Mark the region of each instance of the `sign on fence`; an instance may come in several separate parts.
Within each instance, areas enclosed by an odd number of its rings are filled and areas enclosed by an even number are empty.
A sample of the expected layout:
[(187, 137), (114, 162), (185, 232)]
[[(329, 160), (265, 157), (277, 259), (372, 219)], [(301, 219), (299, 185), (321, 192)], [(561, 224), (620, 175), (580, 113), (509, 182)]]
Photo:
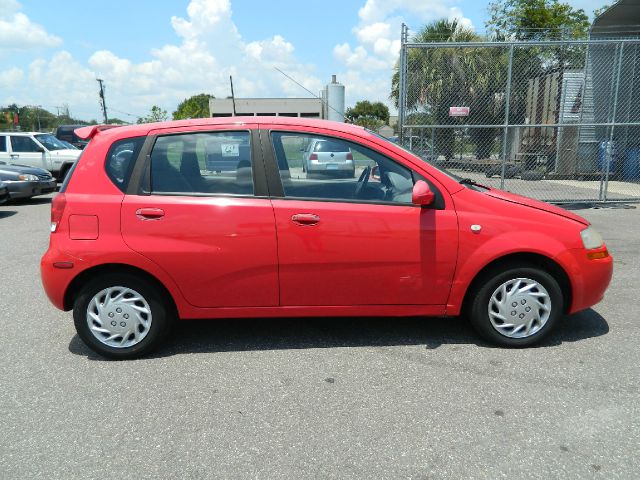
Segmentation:
[(462, 117), (469, 116), (470, 111), (470, 107), (449, 107), (449, 116), (452, 117)]

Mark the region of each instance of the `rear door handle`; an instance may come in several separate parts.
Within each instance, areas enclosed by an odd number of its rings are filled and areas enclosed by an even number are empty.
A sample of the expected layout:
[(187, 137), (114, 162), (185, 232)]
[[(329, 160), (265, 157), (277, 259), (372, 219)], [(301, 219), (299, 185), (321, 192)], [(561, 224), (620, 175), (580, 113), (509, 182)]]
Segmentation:
[(160, 219), (166, 214), (162, 209), (156, 208), (141, 208), (136, 211), (136, 215), (141, 219), (146, 220)]
[(301, 225), (309, 226), (316, 225), (320, 220), (320, 216), (313, 214), (294, 214), (291, 218), (292, 222), (296, 224)]

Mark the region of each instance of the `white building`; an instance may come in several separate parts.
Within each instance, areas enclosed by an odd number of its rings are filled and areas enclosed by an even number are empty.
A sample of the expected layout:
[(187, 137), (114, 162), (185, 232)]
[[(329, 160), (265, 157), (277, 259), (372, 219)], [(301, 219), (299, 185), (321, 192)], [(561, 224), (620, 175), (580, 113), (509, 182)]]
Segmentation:
[[(345, 87), (336, 81), (336, 76), (333, 74), (331, 83), (325, 86), (321, 93), (320, 98), (235, 98), (235, 116), (280, 116), (325, 119), (340, 121), (344, 121), (344, 113), (345, 109), (344, 96)], [(234, 115), (233, 98), (214, 98), (209, 100), (210, 117), (230, 117)]]

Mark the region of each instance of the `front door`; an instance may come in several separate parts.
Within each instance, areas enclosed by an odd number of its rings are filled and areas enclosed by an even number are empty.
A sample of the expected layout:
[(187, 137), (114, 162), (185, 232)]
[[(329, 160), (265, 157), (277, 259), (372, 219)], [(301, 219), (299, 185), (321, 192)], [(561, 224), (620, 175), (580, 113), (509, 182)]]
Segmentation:
[(11, 144), (10, 163), (17, 165), (21, 165), (38, 168), (49, 169), (46, 159), (46, 154), (43, 148), (36, 143), (32, 138), (24, 135), (11, 135), (10, 138)]
[[(281, 197), (273, 200), (278, 238), (278, 253), (280, 265), (280, 297), (282, 306), (418, 305), (446, 305), (454, 270), (457, 250), (457, 223), (455, 211), (439, 190), (435, 208), (421, 208), (410, 203), (414, 181), (421, 177), (397, 161), (361, 145), (326, 136), (292, 131), (271, 133), (274, 154), (281, 180)], [(340, 179), (330, 176), (307, 178), (301, 167), (301, 146), (314, 139), (328, 139), (345, 144), (345, 151), (352, 151), (356, 167), (355, 178)]]
[[(255, 188), (256, 165), (262, 166), (251, 150), (251, 132), (246, 130), (187, 133), (158, 136), (151, 152), (148, 193), (124, 196), (121, 212), (123, 238), (130, 247), (158, 264), (174, 279), (187, 301), (196, 307), (278, 306), (277, 247), (272, 205), (264, 193)], [(115, 178), (126, 162), (126, 153), (135, 151), (135, 145), (128, 145), (125, 140), (121, 146), (114, 146), (109, 154), (115, 165)], [(225, 171), (215, 171), (209, 166), (221, 157), (230, 165)]]

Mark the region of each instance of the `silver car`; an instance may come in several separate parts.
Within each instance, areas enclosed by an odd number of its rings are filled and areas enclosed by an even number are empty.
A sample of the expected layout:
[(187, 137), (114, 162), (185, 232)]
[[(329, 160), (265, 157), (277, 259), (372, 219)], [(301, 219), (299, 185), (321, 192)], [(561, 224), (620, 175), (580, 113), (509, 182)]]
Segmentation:
[(343, 142), (325, 139), (313, 139), (304, 150), (303, 155), (303, 169), (307, 174), (308, 177), (317, 174), (322, 174), (326, 176), (331, 176), (352, 178), (355, 174), (355, 167), (352, 153), (349, 147)]

